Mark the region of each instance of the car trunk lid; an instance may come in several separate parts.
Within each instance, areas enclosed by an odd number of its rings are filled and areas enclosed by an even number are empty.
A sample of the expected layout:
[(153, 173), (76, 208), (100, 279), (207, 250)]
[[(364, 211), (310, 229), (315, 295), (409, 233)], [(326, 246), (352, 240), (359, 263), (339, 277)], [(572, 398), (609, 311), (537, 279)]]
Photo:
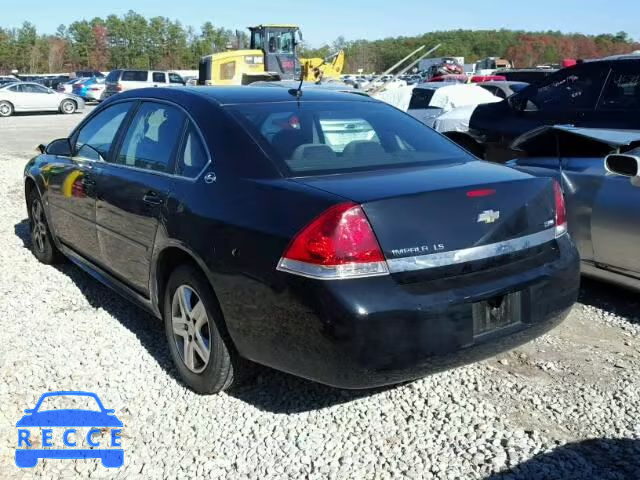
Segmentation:
[(361, 204), (384, 253), (392, 273), (440, 268), (481, 261), (537, 247), (554, 239), (555, 200), (552, 179), (536, 178), (508, 168), (483, 162), (469, 162), (461, 164), (395, 171), (365, 173), (296, 179), (296, 181), (330, 192)]

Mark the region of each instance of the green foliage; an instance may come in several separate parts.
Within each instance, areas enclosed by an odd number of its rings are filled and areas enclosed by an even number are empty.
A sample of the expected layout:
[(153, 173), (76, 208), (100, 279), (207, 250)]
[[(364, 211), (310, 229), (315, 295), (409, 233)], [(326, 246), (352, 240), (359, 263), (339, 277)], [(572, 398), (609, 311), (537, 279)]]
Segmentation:
[[(105, 18), (76, 21), (68, 25), (60, 25), (53, 36), (38, 34), (34, 25), (28, 22), (15, 29), (0, 29), (0, 73), (16, 69), (23, 73), (59, 72), (90, 68), (104, 71), (124, 67), (135, 68), (196, 69), (201, 56), (225, 50), (229, 44), (234, 48), (248, 47), (248, 35), (243, 32), (236, 38), (236, 33), (207, 21), (197, 30), (165, 17), (146, 18), (132, 10), (122, 16), (110, 15)], [(458, 30), (429, 32), (419, 36), (389, 38), (371, 41), (365, 39), (350, 41), (341, 36), (331, 43), (314, 49), (303, 47), (302, 56), (324, 58), (341, 49), (345, 50), (347, 62), (346, 71), (356, 71), (360, 68), (368, 72), (383, 71), (421, 45), (431, 48), (440, 42), (442, 46), (433, 56), (464, 56), (467, 63), (489, 56), (499, 56), (514, 61), (517, 66), (529, 66), (544, 63), (557, 63), (563, 58), (589, 58), (632, 51), (640, 48), (625, 32), (609, 33), (593, 36), (555, 32), (529, 32), (504, 30)]]

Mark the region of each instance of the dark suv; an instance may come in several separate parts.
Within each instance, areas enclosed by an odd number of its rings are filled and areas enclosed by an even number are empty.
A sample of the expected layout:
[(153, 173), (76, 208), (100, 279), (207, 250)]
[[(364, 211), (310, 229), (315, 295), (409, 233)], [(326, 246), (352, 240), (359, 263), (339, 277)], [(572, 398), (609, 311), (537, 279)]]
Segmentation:
[(583, 63), (560, 70), (536, 85), (531, 85), (503, 102), (481, 105), (476, 108), (470, 120), (470, 135), (484, 147), (485, 158), (498, 161), (512, 157), (509, 147), (512, 140), (526, 132), (543, 125), (568, 124), (585, 127), (640, 129), (640, 55), (628, 55)]

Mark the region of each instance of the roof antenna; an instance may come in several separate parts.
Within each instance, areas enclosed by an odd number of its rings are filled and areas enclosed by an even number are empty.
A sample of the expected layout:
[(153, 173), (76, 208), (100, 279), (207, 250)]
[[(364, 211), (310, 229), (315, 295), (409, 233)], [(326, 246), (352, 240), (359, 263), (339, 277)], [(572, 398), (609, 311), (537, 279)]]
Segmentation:
[(298, 89), (291, 89), (290, 88), (289, 93), (299, 99), (302, 97), (302, 88), (305, 77), (306, 78), (308, 71), (308, 66), (306, 63), (301, 65), (300, 82), (297, 88)]

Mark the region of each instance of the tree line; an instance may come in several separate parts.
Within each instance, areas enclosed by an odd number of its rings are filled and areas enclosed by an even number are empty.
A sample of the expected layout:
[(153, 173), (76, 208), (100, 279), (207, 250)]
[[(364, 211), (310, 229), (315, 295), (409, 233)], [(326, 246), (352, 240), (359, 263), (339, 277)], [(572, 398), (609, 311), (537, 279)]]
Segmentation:
[[(116, 68), (196, 69), (200, 58), (205, 55), (225, 50), (230, 44), (235, 48), (248, 46), (247, 34), (216, 26), (211, 22), (205, 22), (198, 30), (165, 17), (146, 18), (132, 10), (125, 15), (76, 21), (68, 25), (61, 25), (54, 34), (40, 34), (32, 23), (26, 22), (19, 28), (0, 28), (0, 74), (16, 70), (23, 74), (65, 72), (83, 69), (106, 71)], [(541, 64), (557, 63), (563, 58), (592, 58), (640, 50), (640, 44), (635, 42), (624, 32), (597, 35), (565, 34), (558, 32), (529, 32), (504, 30), (461, 30), (430, 32), (419, 36), (347, 41), (342, 37), (319, 48), (303, 48), (301, 55), (326, 57), (340, 49), (346, 50), (346, 72), (354, 72), (361, 68), (367, 72), (381, 72), (422, 44), (430, 48), (438, 43), (442, 45), (433, 56), (464, 56), (467, 63), (489, 56), (497, 56), (509, 59), (519, 68)]]

